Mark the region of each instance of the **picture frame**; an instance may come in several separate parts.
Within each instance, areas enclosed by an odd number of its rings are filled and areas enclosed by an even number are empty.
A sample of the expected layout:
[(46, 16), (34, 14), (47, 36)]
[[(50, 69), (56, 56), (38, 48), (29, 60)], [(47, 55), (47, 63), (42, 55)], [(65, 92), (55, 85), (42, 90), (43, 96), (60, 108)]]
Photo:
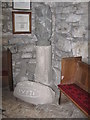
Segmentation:
[(31, 12), (22, 12), (18, 11), (20, 12), (16, 11), (13, 11), (12, 14), (12, 20), (13, 30), (13, 34), (30, 34), (31, 32)]
[(12, 2), (12, 6), (13, 10), (31, 10), (31, 0), (13, 0)]

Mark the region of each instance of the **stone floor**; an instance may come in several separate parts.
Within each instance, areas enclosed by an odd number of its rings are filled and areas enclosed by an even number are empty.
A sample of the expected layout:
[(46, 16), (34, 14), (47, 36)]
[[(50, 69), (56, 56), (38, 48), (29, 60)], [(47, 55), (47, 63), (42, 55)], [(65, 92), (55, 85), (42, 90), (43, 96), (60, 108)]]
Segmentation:
[(11, 93), (8, 89), (4, 89), (6, 90), (3, 90), (2, 98), (3, 114), (2, 113), (3, 118), (86, 118), (86, 116), (71, 102), (63, 95), (62, 98), (61, 105), (53, 104), (40, 105), (36, 106), (31, 104), (26, 103), (17, 99), (14, 97), (12, 91)]

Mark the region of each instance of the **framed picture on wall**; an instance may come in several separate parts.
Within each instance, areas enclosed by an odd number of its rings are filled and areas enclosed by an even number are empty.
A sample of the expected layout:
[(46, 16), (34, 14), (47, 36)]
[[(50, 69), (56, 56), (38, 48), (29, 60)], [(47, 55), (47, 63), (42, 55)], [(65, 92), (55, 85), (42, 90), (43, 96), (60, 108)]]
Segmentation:
[(13, 28), (13, 34), (20, 34), (31, 33), (31, 12), (20, 12), (16, 11), (14, 12), (13, 10), (12, 14), (12, 18)]
[(31, 0), (13, 0), (12, 5), (13, 9), (16, 10), (30, 10), (31, 8)]

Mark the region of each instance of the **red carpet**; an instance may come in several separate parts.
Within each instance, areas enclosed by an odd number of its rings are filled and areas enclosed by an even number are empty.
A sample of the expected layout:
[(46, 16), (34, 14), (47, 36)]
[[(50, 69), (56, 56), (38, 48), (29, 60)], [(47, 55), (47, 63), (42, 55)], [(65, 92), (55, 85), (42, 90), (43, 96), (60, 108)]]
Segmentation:
[(63, 85), (60, 84), (60, 85), (57, 86), (62, 90), (71, 98), (73, 99), (71, 100), (73, 100), (86, 112), (89, 116), (90, 114), (90, 94), (79, 87), (75, 84), (71, 84), (65, 85), (67, 84)]

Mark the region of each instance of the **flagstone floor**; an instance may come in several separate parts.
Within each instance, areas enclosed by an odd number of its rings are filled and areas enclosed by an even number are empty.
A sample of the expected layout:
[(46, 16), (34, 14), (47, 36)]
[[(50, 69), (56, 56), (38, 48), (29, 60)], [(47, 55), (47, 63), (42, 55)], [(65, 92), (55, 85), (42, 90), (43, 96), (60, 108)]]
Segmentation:
[(15, 98), (13, 95), (14, 94), (7, 89), (4, 89), (2, 95), (2, 100), (3, 112), (2, 114), (3, 118), (86, 118), (86, 117), (74, 104), (63, 95), (62, 97), (61, 104), (62, 105), (54, 104), (38, 105), (37, 106), (30, 104), (24, 102), (20, 100)]

